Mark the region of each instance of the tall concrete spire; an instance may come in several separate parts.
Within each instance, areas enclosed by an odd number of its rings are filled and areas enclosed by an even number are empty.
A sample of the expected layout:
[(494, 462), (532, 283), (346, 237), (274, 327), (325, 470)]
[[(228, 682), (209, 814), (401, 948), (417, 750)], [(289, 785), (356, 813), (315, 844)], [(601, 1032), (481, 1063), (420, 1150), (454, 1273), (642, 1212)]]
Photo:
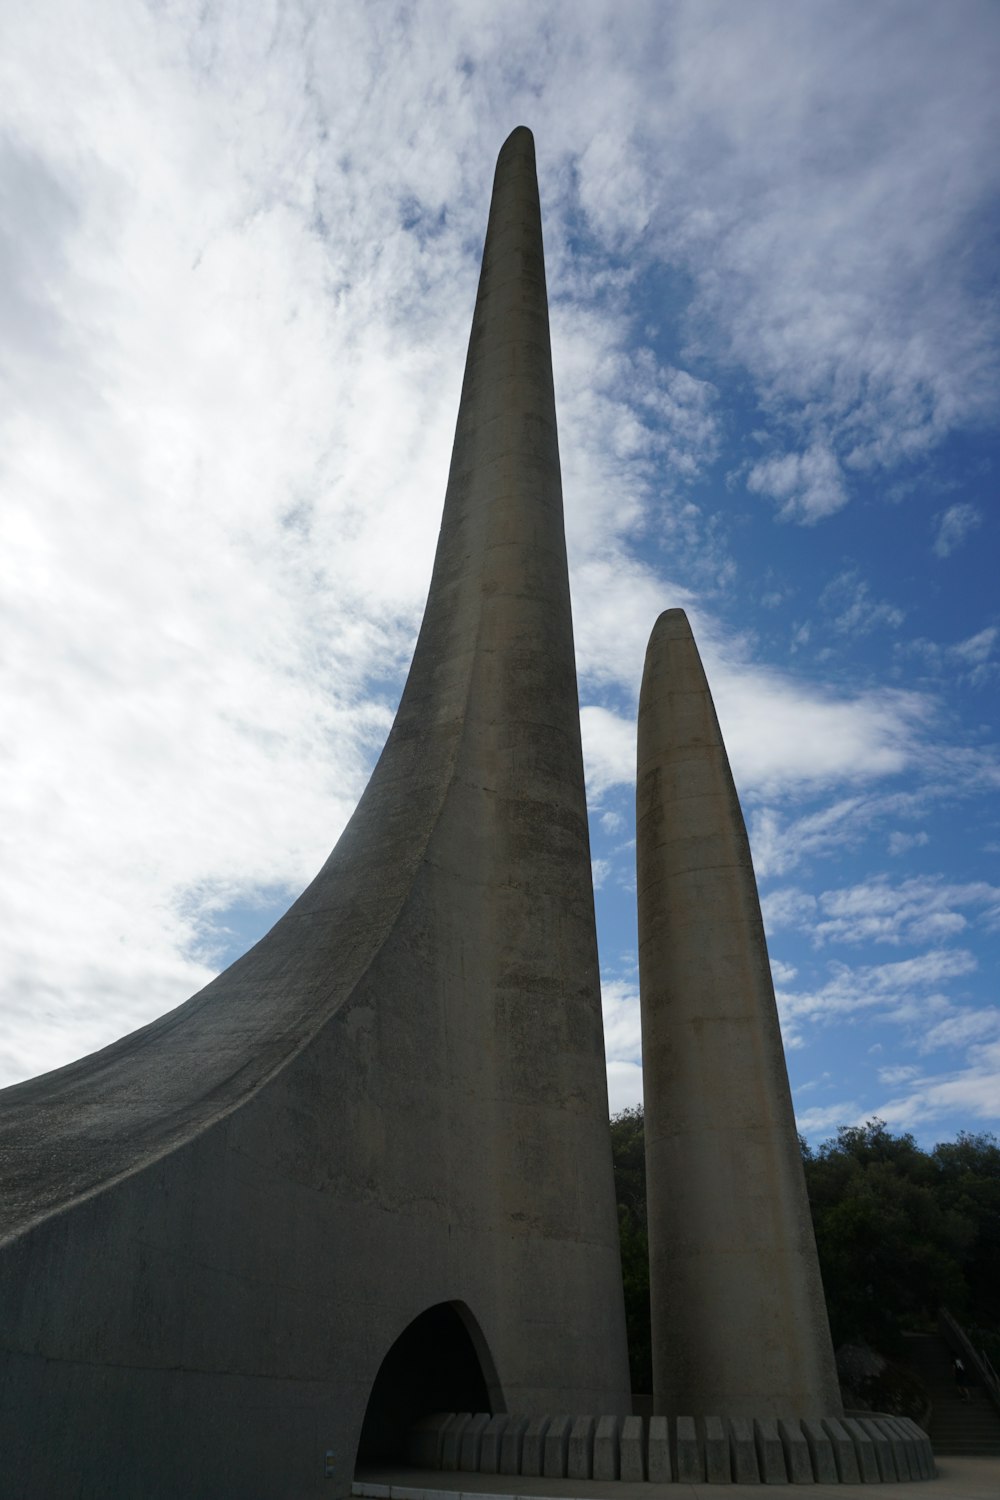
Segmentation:
[(743, 1417), (830, 1418), (840, 1413), (840, 1400), (749, 843), (710, 691), (686, 615), (676, 608), (660, 615), (649, 641), (639, 707), (637, 801), (638, 904), (654, 1380), (658, 1411)]
[(533, 137), (521, 128), (506, 141), (498, 162), (440, 537), (424, 620), (395, 724), (363, 798), (326, 865), (288, 913), (255, 948), (179, 1009), (88, 1059), (4, 1092), (0, 1134), (0, 1352), (0, 1442), (7, 1484), (24, 1500), (69, 1493), (228, 1497), (347, 1494), (358, 1444), (387, 1452), (420, 1409), (626, 1412), (628, 1384), (591, 879)]

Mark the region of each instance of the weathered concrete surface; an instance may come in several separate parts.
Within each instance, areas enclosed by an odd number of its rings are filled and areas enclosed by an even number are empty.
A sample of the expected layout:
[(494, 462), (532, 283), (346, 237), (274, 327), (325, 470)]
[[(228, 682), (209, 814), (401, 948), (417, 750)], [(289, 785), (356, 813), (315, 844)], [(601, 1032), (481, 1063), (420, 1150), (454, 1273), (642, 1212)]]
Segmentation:
[(566, 1474), (568, 1478), (587, 1479), (593, 1478), (595, 1437), (595, 1418), (587, 1415), (577, 1417), (571, 1426), (567, 1459)]
[[(438, 1303), (454, 1307), (478, 1358), (486, 1393), (424, 1393), (438, 1409), (627, 1412), (629, 1399), (590, 866), (533, 138), (521, 128), (500, 153), (434, 576), (409, 678), (388, 743), (355, 814), (318, 878), (260, 944), (183, 1007), (90, 1058), (4, 1092), (0, 1114), (0, 1445), (6, 1489), (21, 1500), (118, 1495), (215, 1500), (348, 1495), (368, 1394), (387, 1350), (414, 1319)], [(334, 1451), (334, 1479), (324, 1479), (325, 1451)]]
[(669, 1427), (665, 1416), (652, 1416), (649, 1421), (647, 1441), (647, 1456), (646, 1471), (650, 1483), (663, 1483), (670, 1482), (672, 1474)]
[(522, 1473), (524, 1441), (529, 1423), (529, 1417), (515, 1413), (510, 1415), (509, 1422), (504, 1431), (501, 1444), (500, 1473), (507, 1475), (516, 1475)]
[(641, 1417), (630, 1415), (625, 1417), (622, 1423), (620, 1443), (620, 1467), (619, 1478), (626, 1483), (640, 1483), (645, 1480), (646, 1474), (644, 1422)]
[(704, 1440), (706, 1481), (711, 1484), (718, 1483), (729, 1483), (731, 1479), (730, 1445), (727, 1431), (722, 1419), (713, 1415), (706, 1415), (701, 1422)]
[(595, 1431), (593, 1454), (593, 1478), (612, 1482), (620, 1477), (620, 1446), (621, 1428), (620, 1419), (614, 1415), (605, 1415), (598, 1419)]
[(696, 1422), (693, 1417), (678, 1415), (675, 1422), (677, 1483), (701, 1483), (705, 1481), (706, 1470), (699, 1441)]
[(481, 1473), (495, 1474), (499, 1472), (503, 1437), (510, 1421), (510, 1416), (506, 1413), (497, 1413), (492, 1416), (482, 1434), (479, 1461), (479, 1469)]
[(490, 1413), (476, 1413), (463, 1432), (458, 1464), (456, 1468), (461, 1471), (474, 1471), (481, 1470), (481, 1451), (484, 1431), (492, 1420)]
[(754, 1417), (830, 1417), (841, 1408), (749, 844), (708, 685), (684, 611), (670, 610), (658, 619), (649, 642), (639, 708), (637, 806), (638, 909), (655, 1409), (662, 1412)]
[[(678, 1484), (794, 1485), (898, 1482), (896, 1466), (887, 1461), (888, 1445), (879, 1433), (880, 1457), (870, 1429), (885, 1427), (894, 1441), (912, 1442), (924, 1457), (909, 1477), (932, 1480), (935, 1471), (927, 1437), (907, 1419), (883, 1417), (861, 1420), (850, 1418), (794, 1421), (789, 1419), (677, 1415), (673, 1419), (661, 1414), (649, 1418), (648, 1441), (644, 1442), (644, 1420), (634, 1415), (620, 1425), (618, 1416), (541, 1416), (531, 1420), (531, 1439), (525, 1446), (520, 1476), (545, 1479), (600, 1480), (611, 1487), (607, 1494), (619, 1496), (620, 1487), (635, 1483), (648, 1471), (650, 1484), (670, 1482), (672, 1467)], [(454, 1470), (455, 1427), (458, 1423), (461, 1445), (474, 1419), (465, 1414), (436, 1414), (416, 1422), (407, 1449), (415, 1463), (447, 1473)], [(484, 1471), (474, 1454), (460, 1466), (470, 1474)], [(425, 1484), (433, 1489), (435, 1478), (428, 1474)], [(648, 1466), (644, 1466), (644, 1450), (648, 1450)]]

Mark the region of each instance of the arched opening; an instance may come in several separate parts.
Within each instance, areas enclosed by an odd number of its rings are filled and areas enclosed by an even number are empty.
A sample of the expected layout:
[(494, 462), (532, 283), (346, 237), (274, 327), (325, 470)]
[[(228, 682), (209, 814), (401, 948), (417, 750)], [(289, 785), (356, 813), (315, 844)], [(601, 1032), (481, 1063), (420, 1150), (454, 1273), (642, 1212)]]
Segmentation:
[(371, 1389), (359, 1443), (357, 1461), (402, 1460), (409, 1427), (421, 1416), (438, 1411), (490, 1412), (503, 1409), (496, 1373), (482, 1333), (468, 1309), (457, 1303), (440, 1303), (428, 1309), (411, 1322), (387, 1352)]

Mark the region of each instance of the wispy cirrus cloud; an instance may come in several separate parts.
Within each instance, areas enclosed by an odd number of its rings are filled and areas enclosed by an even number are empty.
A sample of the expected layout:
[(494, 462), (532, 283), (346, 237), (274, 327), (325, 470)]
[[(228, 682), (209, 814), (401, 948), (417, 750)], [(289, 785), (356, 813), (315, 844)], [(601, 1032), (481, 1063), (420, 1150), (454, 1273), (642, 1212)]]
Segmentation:
[(871, 1011), (882, 1019), (905, 1025), (918, 1024), (925, 1035), (930, 1025), (951, 1015), (958, 1007), (940, 987), (975, 973), (977, 958), (967, 949), (938, 949), (890, 963), (853, 966), (839, 961), (830, 962), (828, 980), (814, 988), (795, 990), (782, 986), (776, 992), (786, 1045), (789, 1036), (800, 1035), (805, 1025), (828, 1025), (845, 1016)]
[(908, 642), (897, 644), (896, 651), (899, 656), (918, 660), (930, 678), (942, 681), (953, 681), (956, 676), (976, 688), (982, 688), (997, 677), (998, 669), (995, 651), (1000, 630), (995, 625), (989, 625), (963, 640), (951, 643), (943, 643), (918, 637)]
[(844, 944), (911, 944), (934, 943), (961, 935), (975, 918), (992, 931), (1000, 927), (1000, 888), (981, 881), (955, 885), (939, 877), (915, 877), (894, 883), (884, 874), (843, 889), (821, 891), (818, 895), (791, 887), (767, 892), (761, 903), (769, 930), (796, 929), (806, 933), (817, 948), (832, 942)]
[(982, 524), (982, 515), (975, 506), (967, 502), (959, 502), (948, 507), (940, 516), (933, 546), (933, 550), (939, 558), (947, 558), (962, 545), (971, 533)]
[(890, 602), (872, 599), (869, 584), (860, 577), (856, 569), (851, 569), (837, 575), (824, 589), (819, 602), (833, 629), (840, 635), (856, 636), (867, 634), (878, 628), (897, 629), (905, 620), (905, 611)]
[[(960, 26), (937, 6), (844, 4), (835, 16), (778, 5), (635, 4), (627, 28), (611, 5), (441, 3), (278, 7), (247, 26), (237, 6), (89, 7), (86, 20), (57, 0), (10, 14), (0, 66), (0, 190), (13, 233), (0, 248), (3, 691), (5, 868), (0, 874), (0, 964), (7, 987), (6, 1077), (65, 1061), (182, 1000), (222, 957), (233, 910), (294, 893), (322, 859), (350, 811), (386, 728), (416, 630), (434, 552), (494, 153), (513, 124), (529, 122), (538, 139), (584, 730), (591, 792), (615, 795), (633, 778), (635, 698), (650, 624), (664, 606), (691, 610), (740, 786), (752, 802), (757, 863), (777, 873), (860, 846), (870, 827), (901, 837), (934, 800), (917, 771), (951, 796), (996, 774), (993, 753), (940, 711), (938, 679), (993, 670), (992, 618), (961, 626), (935, 663), (901, 648), (892, 691), (872, 672), (834, 685), (792, 670), (744, 608), (749, 597), (819, 599), (824, 584), (798, 577), (802, 556), (765, 589), (745, 560), (748, 528), (765, 524), (783, 547), (841, 531), (865, 475), (887, 469), (913, 486), (912, 461), (990, 413), (998, 343), (989, 215), (998, 183), (993, 7), (967, 3)], [(893, 593), (861, 577), (830, 604), (844, 651), (895, 622)], [(953, 574), (971, 552), (965, 498), (935, 523)], [(750, 487), (799, 523), (776, 529)], [(623, 1052), (611, 1065), (633, 1087), (636, 1061)], [(823, 577), (856, 573), (848, 548)], [(934, 679), (912, 691), (918, 661)]]
[(895, 1095), (881, 1102), (873, 1112), (891, 1127), (903, 1129), (919, 1126), (925, 1128), (930, 1123), (948, 1116), (969, 1117), (992, 1121), (1000, 1112), (1000, 1040), (970, 1048), (965, 1065), (935, 1075), (915, 1077), (905, 1093)]

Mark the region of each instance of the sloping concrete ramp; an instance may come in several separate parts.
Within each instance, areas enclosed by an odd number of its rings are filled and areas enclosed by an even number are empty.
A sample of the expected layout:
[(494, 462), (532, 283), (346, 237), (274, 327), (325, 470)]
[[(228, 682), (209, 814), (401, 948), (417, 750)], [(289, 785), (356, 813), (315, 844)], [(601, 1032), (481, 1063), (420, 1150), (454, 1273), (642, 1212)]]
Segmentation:
[(386, 1456), (422, 1410), (628, 1412), (628, 1383), (588, 840), (533, 138), (517, 129), (499, 156), (442, 526), (426, 613), (395, 725), (360, 805), (323, 870), (266, 939), (182, 1007), (96, 1055), (3, 1092), (0, 1129), (0, 1453), (4, 1492), (23, 1500), (108, 1496), (198, 1500), (349, 1495), (357, 1451)]

